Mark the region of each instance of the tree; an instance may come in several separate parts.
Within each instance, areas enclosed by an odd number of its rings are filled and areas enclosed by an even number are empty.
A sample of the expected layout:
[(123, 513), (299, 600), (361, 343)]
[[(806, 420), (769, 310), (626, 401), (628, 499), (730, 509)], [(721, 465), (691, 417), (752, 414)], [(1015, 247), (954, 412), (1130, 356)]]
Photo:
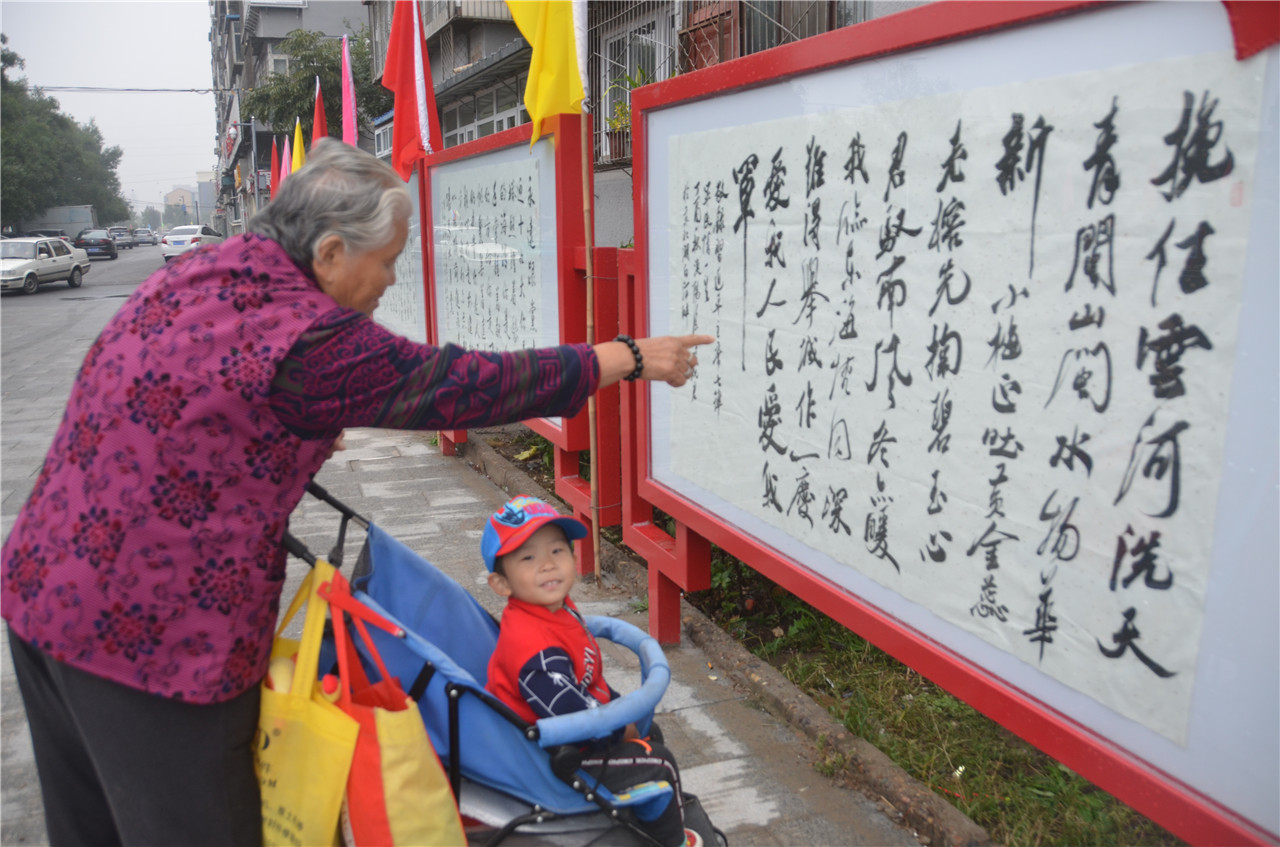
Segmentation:
[(187, 225), (192, 223), (192, 210), (180, 205), (170, 204), (166, 204), (163, 215), (163, 223), (167, 226), (174, 226)]
[(158, 230), (162, 222), (161, 213), (151, 206), (147, 206), (141, 216), (142, 225), (153, 230)]
[[(341, 39), (300, 29), (290, 32), (277, 47), (290, 57), (288, 73), (273, 74), (246, 95), (242, 103), (241, 114), (251, 116), (281, 134), (294, 132), (295, 120), (300, 119), (304, 137), (310, 144), (314, 114), (315, 80), (319, 76), (330, 136), (341, 137)], [(372, 119), (391, 110), (394, 96), (371, 78), (371, 40), (366, 26), (355, 35), (348, 38), (357, 106), (357, 122), (370, 129)]]
[[(117, 170), (123, 153), (117, 145), (103, 149), (103, 138), (95, 123), (81, 124), (60, 111), (58, 101), (29, 86), (25, 78), (10, 79), (10, 70), (26, 66), (18, 53), (0, 46), (0, 113), (4, 113), (0, 133), (0, 223), (13, 226), (54, 206), (94, 204), (100, 220), (130, 219), (130, 210), (121, 193)], [(8, 44), (8, 37), (0, 33), (0, 45)]]

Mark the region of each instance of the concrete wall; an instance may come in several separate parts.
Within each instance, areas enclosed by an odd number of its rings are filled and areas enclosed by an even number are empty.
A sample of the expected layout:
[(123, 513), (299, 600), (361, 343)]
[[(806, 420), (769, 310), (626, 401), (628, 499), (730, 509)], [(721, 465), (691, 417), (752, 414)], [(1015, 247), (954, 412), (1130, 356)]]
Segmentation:
[[(368, 9), (358, 0), (325, 0), (309, 3), (305, 8), (261, 7), (260, 16), (255, 34), (255, 38), (276, 39), (284, 38), (291, 31), (301, 28), (335, 36), (353, 33), (368, 22)], [(344, 19), (350, 22), (350, 27), (344, 26)]]
[(634, 242), (632, 178), (632, 171), (628, 168), (595, 172), (593, 207), (596, 245), (602, 247), (632, 246)]
[(870, 18), (878, 18), (919, 6), (928, 5), (931, 0), (877, 0), (871, 4), (870, 13)]
[[(472, 57), (483, 57), (497, 52), (505, 46), (521, 37), (519, 30), (514, 23), (491, 22), (472, 31)], [(479, 53), (477, 54), (477, 41), (479, 41)]]
[(47, 208), (39, 215), (19, 223), (18, 230), (25, 232), (36, 230), (61, 230), (73, 238), (83, 230), (97, 227), (98, 223), (95, 208), (91, 205), (76, 205), (74, 206), (57, 206)]

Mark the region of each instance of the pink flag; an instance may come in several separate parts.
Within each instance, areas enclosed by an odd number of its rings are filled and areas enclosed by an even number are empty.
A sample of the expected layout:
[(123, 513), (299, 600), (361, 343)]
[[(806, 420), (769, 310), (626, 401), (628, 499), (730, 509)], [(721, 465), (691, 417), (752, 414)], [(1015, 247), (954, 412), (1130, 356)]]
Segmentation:
[(356, 102), (350, 57), (348, 37), (343, 34), (342, 41), (342, 111), (343, 141), (353, 146), (357, 146), (356, 107)]
[(286, 133), (281, 160), (281, 173), (279, 181), (281, 186), (293, 170), (291, 168), (292, 160), (290, 141), (288, 135)]

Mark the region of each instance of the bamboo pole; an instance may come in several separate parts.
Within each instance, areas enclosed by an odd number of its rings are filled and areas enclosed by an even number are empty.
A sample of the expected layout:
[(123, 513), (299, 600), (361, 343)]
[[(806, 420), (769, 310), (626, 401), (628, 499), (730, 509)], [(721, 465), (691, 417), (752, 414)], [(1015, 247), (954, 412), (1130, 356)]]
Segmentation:
[[(593, 202), (590, 177), (594, 158), (594, 150), (590, 130), (590, 113), (585, 107), (580, 120), (581, 130), (582, 185), (584, 216), (584, 234), (586, 246), (586, 340), (589, 345), (595, 345), (594, 292), (594, 245)], [(596, 397), (593, 393), (588, 399), (588, 416), (590, 461), (589, 465), (590, 483), (591, 536), (595, 578), (598, 584), (601, 578), (599, 485), (596, 413)]]

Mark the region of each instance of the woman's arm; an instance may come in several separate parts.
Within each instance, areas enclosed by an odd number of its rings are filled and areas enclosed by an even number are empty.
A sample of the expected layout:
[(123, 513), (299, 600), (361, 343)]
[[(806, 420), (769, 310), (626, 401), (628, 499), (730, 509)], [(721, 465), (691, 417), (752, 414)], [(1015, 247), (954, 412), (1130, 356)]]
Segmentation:
[[(270, 398), (273, 412), (294, 434), (304, 438), (334, 437), (345, 427), (373, 426), (406, 429), (469, 428), (540, 417), (577, 414), (591, 393), (634, 372), (635, 358), (626, 342), (614, 341), (590, 347), (581, 344), (506, 353), (494, 353), (418, 344), (393, 333), (360, 313), (338, 308), (322, 318), (301, 336), (277, 369)], [(709, 336), (643, 339), (636, 342), (644, 361), (641, 377), (682, 386), (696, 361), (691, 346), (713, 341)]]
[(581, 344), (506, 353), (475, 352), (452, 345), (437, 347), (416, 343), (395, 334), (361, 314), (347, 309), (335, 309), (306, 330), (277, 368), (270, 397), (271, 407), (283, 424), (302, 438), (334, 437), (344, 427), (371, 426), (404, 429), (465, 428), (517, 421), (539, 416), (576, 414), (597, 384), (597, 362), (590, 347)]

